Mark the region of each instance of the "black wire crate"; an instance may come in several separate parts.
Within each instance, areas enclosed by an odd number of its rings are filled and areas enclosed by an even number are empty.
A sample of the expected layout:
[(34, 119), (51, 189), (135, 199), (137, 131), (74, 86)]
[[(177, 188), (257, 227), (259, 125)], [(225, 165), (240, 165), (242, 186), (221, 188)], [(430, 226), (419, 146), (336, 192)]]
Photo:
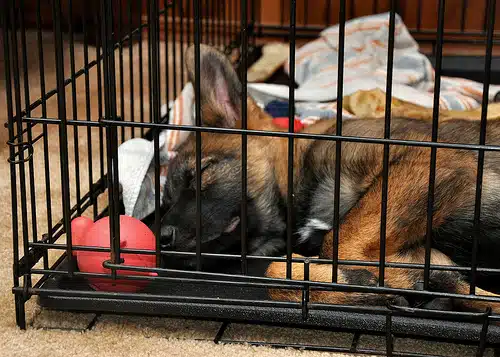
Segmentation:
[[(230, 323), (248, 323), (350, 332), (356, 336), (349, 347), (306, 345), (298, 342), (270, 345), (328, 351), (427, 356), (393, 349), (396, 338), (413, 338), (474, 345), (478, 356), (500, 345), (499, 315), (500, 293), (497, 239), (500, 233), (496, 197), (500, 197), (500, 174), (495, 163), (500, 147), (495, 127), (500, 115), (499, 10), (496, 1), (389, 1), (277, 1), (101, 0), (93, 2), (92, 10), (79, 13), (75, 1), (5, 1), (2, 17), (2, 43), (4, 54), (11, 173), (13, 244), (13, 289), (18, 326), (26, 328), (25, 303), (35, 297), (43, 308), (70, 311), (173, 316), (223, 321), (216, 342), (236, 342), (223, 336)], [(384, 337), (385, 351), (356, 348), (360, 333)], [(84, 231), (103, 237), (101, 246), (83, 240)]]

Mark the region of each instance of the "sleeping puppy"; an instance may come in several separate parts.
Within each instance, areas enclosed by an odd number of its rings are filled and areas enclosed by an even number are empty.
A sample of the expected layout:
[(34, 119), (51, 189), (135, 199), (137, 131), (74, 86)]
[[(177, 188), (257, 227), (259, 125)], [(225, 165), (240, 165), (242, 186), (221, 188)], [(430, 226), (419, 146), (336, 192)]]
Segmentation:
[[(293, 245), (295, 253), (332, 259), (336, 247), (340, 260), (378, 261), (380, 254), (380, 229), (382, 193), (383, 145), (352, 142), (342, 142), (340, 189), (340, 224), (338, 245), (334, 247), (333, 230), (336, 142), (326, 140), (294, 139), (294, 160)], [(202, 133), (201, 188), (201, 250), (210, 253), (239, 253), (241, 249), (240, 234), (242, 136), (217, 133)], [(390, 147), (388, 194), (386, 222), (386, 262), (423, 264), (425, 260), (429, 174), (431, 152), (430, 148), (398, 145)], [(477, 151), (447, 149), (437, 149), (437, 162), (434, 201), (431, 263), (438, 265), (471, 265), (474, 232), (473, 228), (477, 164)], [(248, 254), (274, 256), (284, 254), (286, 235), (288, 138), (248, 135), (247, 199), (248, 203)], [(196, 248), (196, 144), (194, 133), (182, 146), (170, 166), (163, 203), (166, 212), (161, 218), (162, 245), (173, 250), (194, 252)], [(201, 111), (204, 126), (223, 128), (241, 128), (242, 104), (241, 99), (242, 85), (228, 60), (215, 49), (202, 45), (200, 62), (201, 74)], [(481, 229), (478, 242), (478, 267), (500, 268), (500, 154), (486, 151), (482, 186)], [(480, 122), (450, 119), (439, 124), (439, 142), (479, 143)], [(431, 123), (414, 119), (392, 118), (390, 135), (394, 140), (431, 141)], [(310, 301), (340, 304), (357, 304), (369, 298), (372, 304), (383, 304), (396, 296), (311, 290)], [(440, 270), (431, 270), (428, 289), (441, 292), (468, 294), (470, 286), (464, 274)], [(423, 269), (385, 268), (385, 287), (404, 289), (422, 289)], [(360, 267), (339, 265), (338, 283), (376, 286), (380, 284), (377, 267)], [(357, 119), (343, 121), (342, 135), (378, 138), (384, 138), (384, 119)], [(247, 97), (247, 125), (250, 130), (284, 131), (274, 125), (271, 118)], [(332, 264), (310, 264), (310, 281), (332, 282)], [(304, 132), (319, 134), (335, 134), (336, 120), (323, 120), (306, 128)], [(269, 290), (272, 299), (301, 301), (301, 290)], [(465, 299), (453, 301), (455, 308), (484, 310), (490, 303)], [(500, 144), (500, 122), (488, 122), (487, 144)], [(273, 278), (286, 278), (286, 263), (275, 262), (268, 267), (266, 275)], [(186, 52), (186, 63), (190, 79), (194, 83), (194, 46)], [(293, 263), (291, 279), (304, 279), (302, 264)], [(194, 258), (183, 259), (183, 268), (194, 268)], [(487, 291), (477, 288), (476, 294), (497, 296)], [(483, 274), (477, 282), (485, 285), (488, 277)]]

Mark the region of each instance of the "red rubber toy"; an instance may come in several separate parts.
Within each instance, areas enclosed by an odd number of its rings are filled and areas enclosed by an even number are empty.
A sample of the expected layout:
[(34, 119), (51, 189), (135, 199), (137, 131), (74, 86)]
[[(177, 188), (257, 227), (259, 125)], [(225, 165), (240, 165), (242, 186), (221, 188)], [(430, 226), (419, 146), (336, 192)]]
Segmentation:
[[(102, 218), (94, 223), (92, 219), (85, 217), (80, 217), (73, 219), (71, 224), (72, 234), (72, 244), (76, 246), (104, 247), (109, 249), (110, 243), (110, 236), (109, 217)], [(130, 216), (120, 215), (120, 248), (154, 250), (155, 248), (155, 237), (151, 230), (141, 221)], [(72, 255), (76, 257), (79, 271), (89, 273), (103, 273), (110, 274), (111, 270), (103, 267), (103, 262), (110, 259), (110, 254), (107, 252), (102, 252), (74, 250)], [(121, 279), (113, 280), (110, 278), (88, 278), (91, 287), (97, 290), (115, 292), (136, 292), (146, 287), (149, 281), (141, 280), (129, 280)], [(122, 264), (130, 266), (153, 268), (157, 265), (155, 255), (147, 254), (139, 254), (123, 253), (119, 255), (124, 261)], [(142, 272), (127, 270), (117, 270), (117, 274), (124, 275), (157, 276), (157, 274), (152, 272)]]
[[(273, 118), (273, 121), (275, 125), (285, 128), (289, 128), (289, 118), (287, 117), (276, 117), (278, 118)], [(305, 126), (300, 120), (296, 119), (294, 119), (294, 132), (298, 132), (302, 131)]]

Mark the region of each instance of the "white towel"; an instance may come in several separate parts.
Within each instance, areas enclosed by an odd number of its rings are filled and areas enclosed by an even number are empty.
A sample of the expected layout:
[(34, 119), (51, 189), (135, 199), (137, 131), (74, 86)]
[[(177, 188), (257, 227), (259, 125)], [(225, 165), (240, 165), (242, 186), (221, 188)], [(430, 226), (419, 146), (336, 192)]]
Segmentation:
[[(118, 171), (122, 197), (126, 215), (142, 219), (154, 211), (155, 190), (154, 175), (154, 141), (150, 141), (140, 138), (133, 138), (121, 144), (118, 149)], [(160, 187), (164, 184), (166, 177), (166, 164), (175, 154), (176, 149), (189, 135), (189, 131), (173, 130), (162, 130), (159, 136), (160, 164)], [(194, 92), (192, 84), (188, 83), (172, 105), (169, 115), (169, 123), (179, 125), (194, 125), (193, 105), (194, 101)], [(161, 117), (166, 116), (168, 109), (164, 104), (161, 108)]]

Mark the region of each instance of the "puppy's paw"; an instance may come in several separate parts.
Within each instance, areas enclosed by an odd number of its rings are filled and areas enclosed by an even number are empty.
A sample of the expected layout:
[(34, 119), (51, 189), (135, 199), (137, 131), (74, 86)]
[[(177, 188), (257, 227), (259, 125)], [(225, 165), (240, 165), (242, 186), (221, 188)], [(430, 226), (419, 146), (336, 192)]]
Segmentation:
[[(301, 294), (302, 294), (300, 289), (269, 289), (268, 293), (272, 300), (287, 301), (301, 301)], [(269, 278), (282, 279), (286, 279), (287, 275), (287, 262), (274, 262), (269, 265), (266, 271), (265, 276)], [(292, 280), (304, 280), (304, 263), (292, 263)], [(306, 258), (297, 254), (293, 254), (292, 257), (295, 258)]]

